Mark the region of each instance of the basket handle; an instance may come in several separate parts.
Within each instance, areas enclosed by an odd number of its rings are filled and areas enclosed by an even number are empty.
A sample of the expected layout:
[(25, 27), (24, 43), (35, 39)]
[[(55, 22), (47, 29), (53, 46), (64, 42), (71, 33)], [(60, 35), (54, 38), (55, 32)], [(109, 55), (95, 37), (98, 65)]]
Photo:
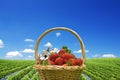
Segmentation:
[(40, 42), (44, 36), (50, 32), (57, 30), (65, 30), (70, 32), (76, 36), (80, 43), (82, 52), (83, 63), (85, 63), (85, 57), (86, 59), (85, 54), (85, 49), (84, 44), (80, 36), (74, 31), (68, 28), (62, 27), (54, 27), (56, 28), (52, 28), (47, 30), (38, 38), (35, 48), (35, 60), (39, 59), (38, 58), (38, 47), (40, 43)]

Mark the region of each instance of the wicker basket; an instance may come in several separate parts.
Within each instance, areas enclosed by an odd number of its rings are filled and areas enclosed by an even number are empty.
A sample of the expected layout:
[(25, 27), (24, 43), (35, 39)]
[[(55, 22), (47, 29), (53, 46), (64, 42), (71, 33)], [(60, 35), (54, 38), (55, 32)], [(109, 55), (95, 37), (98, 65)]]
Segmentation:
[(41, 80), (79, 80), (80, 78), (80, 76), (82, 72), (85, 67), (85, 48), (82, 40), (78, 34), (74, 31), (68, 28), (62, 27), (55, 27), (57, 28), (53, 28), (46, 31), (39, 37), (35, 47), (35, 58), (37, 61), (38, 55), (38, 47), (40, 42), (44, 36), (50, 32), (57, 30), (65, 30), (70, 32), (76, 36), (79, 41), (81, 46), (82, 54), (83, 64), (80, 66), (64, 66), (50, 65), (45, 66), (41, 65), (35, 65), (35, 67), (38, 72), (40, 76)]

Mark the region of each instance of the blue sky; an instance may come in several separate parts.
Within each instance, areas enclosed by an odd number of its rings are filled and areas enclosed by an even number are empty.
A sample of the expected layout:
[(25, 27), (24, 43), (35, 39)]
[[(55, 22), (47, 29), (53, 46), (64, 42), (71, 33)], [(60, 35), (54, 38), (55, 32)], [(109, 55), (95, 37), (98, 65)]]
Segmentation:
[[(120, 1), (118, 0), (65, 0), (0, 0), (0, 58), (3, 59), (33, 59), (34, 51), (33, 51), (37, 40), (40, 35), (46, 30), (55, 27), (66, 27), (72, 29), (78, 33), (81, 37), (84, 43), (86, 50), (86, 54), (87, 58), (102, 57), (120, 57), (120, 14)], [(49, 42), (52, 46), (52, 48), (57, 48), (59, 49), (64, 45), (68, 46), (72, 51), (76, 55), (80, 55), (82, 54), (76, 52), (80, 52), (80, 47), (79, 43), (75, 37), (71, 34), (69, 32), (63, 31), (54, 31), (44, 37), (39, 48), (39, 52), (41, 52), (41, 50), (46, 49), (45, 44)], [(60, 36), (56, 37), (56, 33), (60, 33)]]

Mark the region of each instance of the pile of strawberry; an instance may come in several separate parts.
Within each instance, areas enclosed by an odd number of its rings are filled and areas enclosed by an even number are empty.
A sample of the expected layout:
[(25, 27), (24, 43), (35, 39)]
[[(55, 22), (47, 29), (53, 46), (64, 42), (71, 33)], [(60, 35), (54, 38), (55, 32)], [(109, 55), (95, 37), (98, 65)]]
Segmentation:
[(82, 61), (83, 62), (81, 58), (76, 58), (66, 46), (62, 47), (62, 49), (57, 53), (53, 53), (49, 56), (48, 60), (49, 64), (54, 65), (68, 66), (77, 66), (78, 64), (78, 66), (82, 65)]

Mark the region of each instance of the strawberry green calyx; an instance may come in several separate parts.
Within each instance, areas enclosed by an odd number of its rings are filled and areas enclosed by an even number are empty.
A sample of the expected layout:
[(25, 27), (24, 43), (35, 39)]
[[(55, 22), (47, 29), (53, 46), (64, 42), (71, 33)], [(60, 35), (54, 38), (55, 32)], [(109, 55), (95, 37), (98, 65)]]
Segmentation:
[(71, 53), (71, 49), (70, 51), (67, 46), (63, 46), (62, 49), (65, 49), (66, 52)]
[(46, 65), (44, 66), (48, 65), (49, 65), (49, 64), (48, 60), (44, 60), (43, 65)]

